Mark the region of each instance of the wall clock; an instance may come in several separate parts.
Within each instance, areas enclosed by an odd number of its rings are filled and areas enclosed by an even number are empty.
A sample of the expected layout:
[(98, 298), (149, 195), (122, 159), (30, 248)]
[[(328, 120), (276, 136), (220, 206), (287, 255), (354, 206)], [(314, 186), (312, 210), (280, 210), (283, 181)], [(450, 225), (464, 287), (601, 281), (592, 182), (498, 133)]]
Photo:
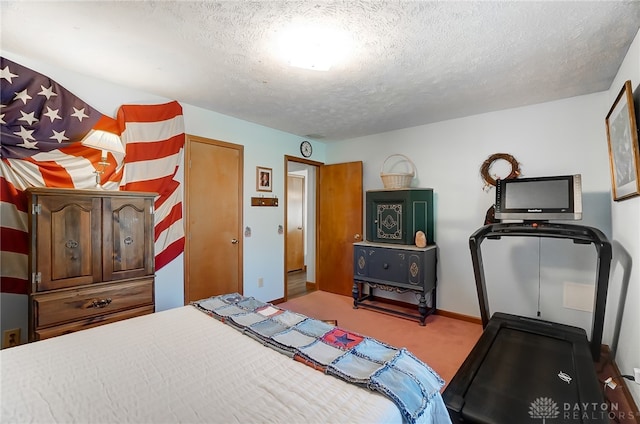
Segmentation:
[(310, 142), (308, 141), (303, 141), (300, 145), (300, 151), (303, 156), (307, 158), (311, 156), (312, 154), (312, 146)]

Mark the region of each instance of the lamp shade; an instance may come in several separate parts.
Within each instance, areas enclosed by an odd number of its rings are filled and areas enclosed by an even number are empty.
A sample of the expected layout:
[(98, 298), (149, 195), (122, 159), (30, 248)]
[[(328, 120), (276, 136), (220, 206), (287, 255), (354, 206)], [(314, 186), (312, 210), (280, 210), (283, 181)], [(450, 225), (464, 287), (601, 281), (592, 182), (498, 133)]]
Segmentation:
[(100, 130), (91, 130), (84, 138), (81, 143), (85, 146), (114, 153), (120, 153), (124, 154), (125, 150), (120, 137), (116, 134)]

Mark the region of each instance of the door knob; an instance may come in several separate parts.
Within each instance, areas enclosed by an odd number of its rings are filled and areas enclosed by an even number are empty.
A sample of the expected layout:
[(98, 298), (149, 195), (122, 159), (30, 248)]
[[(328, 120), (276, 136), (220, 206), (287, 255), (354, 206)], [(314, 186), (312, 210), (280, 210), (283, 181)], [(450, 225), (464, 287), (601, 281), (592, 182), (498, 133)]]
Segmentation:
[(354, 237), (355, 240), (359, 240), (361, 237), (361, 235), (359, 234), (355, 234)]
[(302, 230), (304, 228), (300, 226), (297, 227), (298, 230)]
[(237, 244), (238, 242), (239, 241), (235, 238), (234, 237), (231, 241), (232, 244)]

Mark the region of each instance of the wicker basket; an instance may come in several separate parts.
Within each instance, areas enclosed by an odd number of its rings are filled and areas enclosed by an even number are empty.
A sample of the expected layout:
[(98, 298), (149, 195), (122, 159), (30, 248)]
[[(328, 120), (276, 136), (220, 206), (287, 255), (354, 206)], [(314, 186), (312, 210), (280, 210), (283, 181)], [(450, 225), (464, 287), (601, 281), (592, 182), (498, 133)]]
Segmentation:
[[(397, 189), (406, 188), (410, 187), (411, 182), (415, 175), (416, 168), (413, 162), (407, 157), (401, 154), (393, 154), (388, 156), (383, 163), (382, 168), (380, 174), (383, 184), (384, 188), (389, 189)], [(399, 156), (403, 158), (410, 164), (412, 168), (412, 172), (408, 173), (388, 173), (384, 172), (384, 168), (387, 162), (390, 158), (395, 156)]]

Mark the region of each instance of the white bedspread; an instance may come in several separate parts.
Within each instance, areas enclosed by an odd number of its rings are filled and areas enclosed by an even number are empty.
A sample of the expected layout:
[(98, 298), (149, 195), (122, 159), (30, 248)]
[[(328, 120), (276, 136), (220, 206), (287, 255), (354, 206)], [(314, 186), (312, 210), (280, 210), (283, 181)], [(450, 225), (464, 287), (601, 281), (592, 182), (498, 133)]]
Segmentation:
[[(268, 348), (190, 306), (186, 306), (0, 351), (1, 382), (0, 389), (0, 422), (119, 423), (197, 423), (350, 423), (401, 422), (402, 418), (396, 406), (382, 395), (326, 375)], [(448, 422), (448, 414), (439, 398), (424, 417), (424, 422)]]

